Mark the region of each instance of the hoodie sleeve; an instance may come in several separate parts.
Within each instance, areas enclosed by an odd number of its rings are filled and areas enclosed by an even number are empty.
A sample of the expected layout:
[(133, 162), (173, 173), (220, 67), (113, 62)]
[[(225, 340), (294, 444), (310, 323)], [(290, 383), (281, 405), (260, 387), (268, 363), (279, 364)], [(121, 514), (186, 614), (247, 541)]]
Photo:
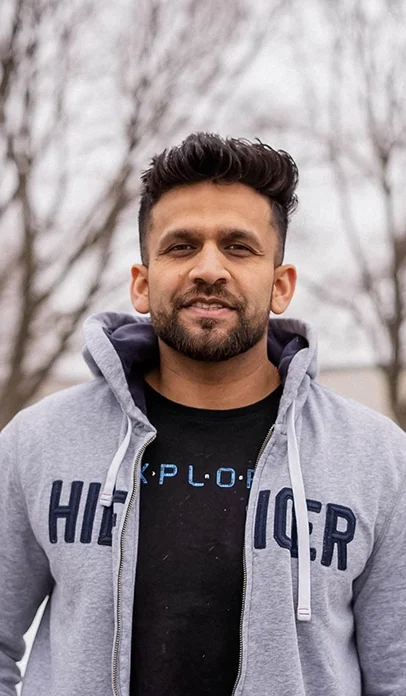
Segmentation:
[(354, 584), (354, 610), (357, 646), (363, 679), (363, 696), (404, 696), (406, 692), (406, 481), (404, 480), (402, 487), (379, 539), (364, 571)]
[[(23, 637), (30, 626), (40, 604), (49, 593), (52, 586), (52, 580), (46, 556), (36, 539), (31, 526), (19, 477), (18, 444), (17, 439), (19, 415), (0, 433), (0, 525), (2, 541), (0, 548), (0, 696), (15, 696), (16, 692), (15, 686), (20, 680), (20, 673), (16, 663), (22, 658), (25, 648)], [(35, 467), (35, 462), (30, 463)]]

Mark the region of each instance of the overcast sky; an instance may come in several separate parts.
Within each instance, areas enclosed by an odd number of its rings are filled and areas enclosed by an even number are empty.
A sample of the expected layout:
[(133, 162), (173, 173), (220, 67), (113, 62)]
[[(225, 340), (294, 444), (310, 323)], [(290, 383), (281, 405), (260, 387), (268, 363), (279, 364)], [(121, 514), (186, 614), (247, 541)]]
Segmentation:
[[(327, 283), (354, 275), (354, 264), (347, 244), (340, 217), (340, 208), (330, 170), (323, 161), (314, 139), (283, 127), (290, 120), (306, 125), (307, 112), (303, 87), (304, 83), (298, 68), (298, 54), (301, 50), (308, 75), (321, 95), (329, 89), (329, 37), (314, 3), (306, 3), (306, 10), (287, 17), (277, 31), (269, 26), (269, 35), (259, 55), (245, 75), (230, 86), (230, 92), (224, 94), (210, 114), (205, 114), (204, 102), (191, 105), (190, 120), (187, 128), (162, 145), (171, 145), (192, 130), (215, 129), (223, 135), (252, 138), (259, 136), (274, 147), (288, 150), (298, 163), (300, 175), (298, 209), (294, 216), (289, 230), (285, 260), (297, 264), (299, 280), (296, 294), (286, 315), (301, 318), (312, 323), (319, 333), (321, 366), (370, 364), (374, 357), (371, 348), (361, 333), (355, 329), (345, 312), (317, 300), (306, 291), (306, 276)], [(108, 174), (118, 156), (117, 141), (117, 128), (120, 105), (112, 89), (111, 76), (108, 70), (108, 46), (120, 25), (128, 0), (113, 4), (103, 2), (92, 32), (79, 45), (79, 52), (94, 72), (94, 91), (97, 96), (91, 108), (85, 99), (89, 84), (78, 82), (70, 98), (72, 113), (79, 112), (82, 119), (80, 128), (72, 134), (69, 146), (69, 164), (76, 172), (70, 196), (69, 220), (74, 220), (81, 203), (90, 198)], [(137, 202), (126, 212), (116, 243), (115, 261), (110, 276), (118, 281), (122, 278), (123, 286), (114, 298), (98, 302), (96, 310), (113, 309), (132, 311), (128, 293), (129, 270), (132, 263), (139, 260), (137, 232)], [(382, 241), (378, 234), (382, 212), (377, 196), (365, 186), (357, 185), (355, 212), (372, 260), (379, 262), (383, 254)], [(78, 352), (74, 356), (61, 362), (57, 372), (76, 379), (87, 375)], [(100, 148), (90, 153), (86, 146), (89, 129), (93, 127), (94, 115), (102, 111), (100, 130), (95, 136), (100, 137)], [(76, 277), (63, 291), (61, 305), (74, 298), (80, 287), (81, 277)], [(146, 139), (143, 145), (143, 161), (138, 163), (141, 170), (156, 149)], [(52, 185), (52, 166), (43, 176), (43, 198), (45, 202), (47, 184)], [(317, 115), (321, 129), (325, 124), (326, 116), (321, 109)], [(255, 4), (259, 13), (266, 9), (267, 3), (263, 0)], [(358, 114), (351, 112), (348, 117), (354, 120)], [(254, 112), (261, 116), (255, 125)], [(348, 294), (355, 291), (348, 282)], [(85, 276), (87, 271), (84, 265), (80, 272)]]

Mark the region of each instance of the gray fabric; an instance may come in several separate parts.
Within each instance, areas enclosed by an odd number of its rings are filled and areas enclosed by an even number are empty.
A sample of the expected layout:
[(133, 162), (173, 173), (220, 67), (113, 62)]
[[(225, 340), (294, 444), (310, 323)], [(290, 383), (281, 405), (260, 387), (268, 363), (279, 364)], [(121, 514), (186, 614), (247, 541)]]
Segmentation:
[[(242, 672), (235, 692), (237, 696), (398, 696), (406, 695), (406, 555), (405, 434), (389, 420), (318, 385), (315, 338), (310, 328), (294, 320), (272, 320), (268, 351), (285, 372), (284, 390), (274, 431), (258, 463), (251, 490), (246, 523), (246, 598), (243, 619)], [(138, 470), (143, 448), (156, 433), (128, 390), (126, 369), (156, 358), (156, 343), (149, 323), (130, 316), (110, 313), (91, 317), (85, 322), (86, 359), (95, 375), (94, 381), (53, 395), (18, 414), (0, 435), (1, 455), (0, 524), (2, 535), (0, 560), (0, 696), (14, 696), (19, 676), (16, 664), (24, 652), (22, 639), (44, 597), (51, 595), (30, 657), (22, 696), (88, 696), (112, 694), (112, 656), (116, 633), (118, 570), (122, 553), (120, 632), (117, 672), (120, 696), (128, 696), (133, 590), (137, 546)], [(308, 623), (296, 622), (297, 560), (289, 548), (291, 512), (290, 485), (287, 461), (286, 412), (293, 399), (296, 406), (296, 432), (312, 530), (309, 540), (317, 558), (311, 562), (312, 620)], [(97, 503), (94, 521), (90, 526), (92, 494), (100, 493), (112, 459), (126, 433), (128, 415), (134, 425), (130, 444), (119, 470), (116, 489), (127, 500), (114, 503), (115, 525), (112, 530), (112, 547), (103, 520), (111, 511)], [(81, 492), (76, 525), (49, 516), (51, 491), (60, 487), (59, 505), (67, 507), (71, 492)], [(113, 335), (123, 325), (131, 332), (134, 360), (124, 335), (126, 359), (121, 363)], [(339, 542), (349, 531), (351, 514), (355, 525), (353, 541)], [(261, 505), (268, 495), (267, 516)]]

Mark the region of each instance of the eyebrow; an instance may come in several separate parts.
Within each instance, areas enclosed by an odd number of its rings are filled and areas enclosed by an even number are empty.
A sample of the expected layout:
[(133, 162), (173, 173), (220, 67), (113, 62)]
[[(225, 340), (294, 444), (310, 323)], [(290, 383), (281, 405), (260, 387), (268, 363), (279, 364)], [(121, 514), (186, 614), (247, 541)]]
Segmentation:
[[(235, 228), (220, 228), (218, 231), (218, 235), (222, 241), (234, 242), (235, 241), (244, 241), (260, 250), (263, 250), (261, 242), (255, 234), (247, 230)], [(159, 247), (163, 248), (169, 243), (188, 240), (197, 240), (204, 237), (204, 233), (203, 233), (197, 229), (184, 229), (180, 228), (175, 230), (170, 231), (163, 236), (159, 243)]]

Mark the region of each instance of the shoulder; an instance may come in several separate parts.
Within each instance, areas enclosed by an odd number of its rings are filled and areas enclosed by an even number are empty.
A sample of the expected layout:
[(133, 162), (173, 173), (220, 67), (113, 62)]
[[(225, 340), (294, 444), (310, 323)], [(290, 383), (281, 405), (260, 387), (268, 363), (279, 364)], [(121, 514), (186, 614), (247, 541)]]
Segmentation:
[(324, 441), (327, 446), (340, 451), (354, 466), (367, 465), (370, 471), (379, 469), (382, 473), (386, 472), (400, 479), (406, 475), (406, 433), (391, 419), (353, 400), (342, 396), (314, 381), (311, 386), (304, 415), (305, 419), (309, 419), (319, 438)]
[(81, 481), (85, 471), (89, 472), (93, 465), (98, 471), (100, 466), (107, 466), (115, 452), (122, 422), (122, 411), (116, 399), (103, 379), (96, 378), (90, 382), (66, 389), (46, 397), (35, 404), (20, 411), (4, 429), (0, 437), (0, 468), (3, 478), (9, 470), (13, 476), (18, 478), (23, 489), (28, 490), (40, 489), (56, 478), (75, 475)]
[(323, 412), (325, 417), (334, 417), (334, 420), (348, 427), (361, 427), (369, 432), (377, 430), (381, 434), (387, 432), (397, 437), (406, 442), (406, 433), (390, 418), (372, 409), (353, 399), (343, 396), (324, 386), (317, 382), (313, 382), (310, 391), (310, 398), (317, 407)]
[(56, 436), (62, 429), (66, 435), (66, 431), (83, 428), (84, 424), (106, 419), (111, 415), (111, 411), (117, 411), (117, 403), (104, 379), (100, 377), (87, 382), (52, 393), (34, 404), (22, 409), (2, 431), (2, 437), (17, 437), (24, 440), (30, 439), (35, 436), (40, 437), (45, 434), (53, 431)]

